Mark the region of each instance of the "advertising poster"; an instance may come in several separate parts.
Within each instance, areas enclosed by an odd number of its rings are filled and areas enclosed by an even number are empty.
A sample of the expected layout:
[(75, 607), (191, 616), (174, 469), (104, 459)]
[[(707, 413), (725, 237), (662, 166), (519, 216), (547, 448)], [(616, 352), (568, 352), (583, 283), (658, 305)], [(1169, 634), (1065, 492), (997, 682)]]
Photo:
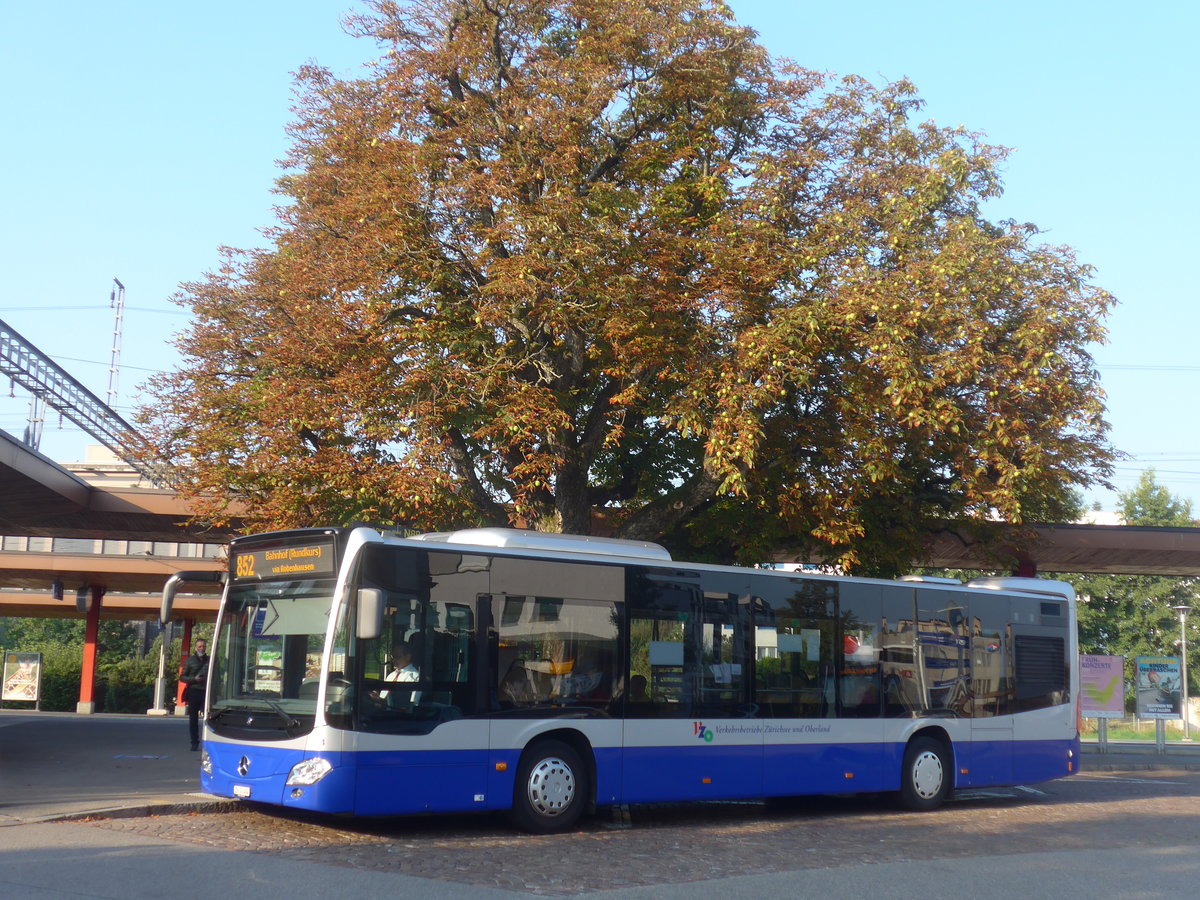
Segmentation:
[(0, 700), (38, 702), (40, 698), (40, 680), (42, 655), (38, 653), (27, 653), (9, 652), (4, 654), (3, 685)]
[(1175, 657), (1136, 657), (1136, 679), (1137, 714), (1139, 718), (1159, 719), (1181, 719), (1181, 694), (1180, 659)]
[(1125, 712), (1124, 657), (1080, 654), (1081, 710), (1082, 716), (1093, 718), (1124, 718)]

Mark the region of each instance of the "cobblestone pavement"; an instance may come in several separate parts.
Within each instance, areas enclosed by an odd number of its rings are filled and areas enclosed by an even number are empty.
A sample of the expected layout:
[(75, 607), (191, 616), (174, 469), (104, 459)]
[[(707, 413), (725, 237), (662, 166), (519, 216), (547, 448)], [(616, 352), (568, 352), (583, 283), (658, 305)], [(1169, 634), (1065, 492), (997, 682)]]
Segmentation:
[(225, 849), (430, 878), (446, 882), (558, 896), (629, 887), (685, 883), (712, 878), (919, 859), (945, 859), (1088, 848), (1175, 846), (1200, 843), (1200, 773), (1192, 767), (1176, 770), (1095, 772), (1029, 790), (1016, 789), (968, 794), (932, 813), (900, 813), (878, 798), (832, 798), (781, 804), (719, 803), (633, 807), (631, 828), (612, 827), (612, 817), (586, 820), (578, 830), (561, 835), (531, 836), (514, 833), (503, 818), (493, 817), (437, 817), (379, 820), (352, 820), (288, 814), (256, 807), (238, 807), (233, 811), (90, 821), (97, 827)]

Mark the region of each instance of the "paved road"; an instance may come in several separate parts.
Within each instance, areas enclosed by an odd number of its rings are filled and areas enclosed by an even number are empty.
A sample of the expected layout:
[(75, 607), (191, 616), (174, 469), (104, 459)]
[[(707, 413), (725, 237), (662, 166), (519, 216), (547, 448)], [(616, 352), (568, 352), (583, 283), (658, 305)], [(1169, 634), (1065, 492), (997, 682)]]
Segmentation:
[[(1084, 775), (1032, 788), (967, 794), (933, 814), (899, 813), (872, 799), (819, 800), (782, 809), (747, 803), (635, 807), (629, 830), (592, 820), (571, 834), (537, 837), (514, 834), (500, 818), (468, 817), (356, 821), (283, 815), (251, 806), (211, 813), (211, 800), (195, 794), (195, 756), (187, 751), (186, 724), (177, 720), (0, 713), (0, 826), (0, 892), (0, 897), (205, 897), (252, 892), (256, 898), (449, 897), (730, 898), (780, 896), (931, 898), (1091, 897), (1147, 898), (1193, 896), (1200, 874), (1200, 754), (1087, 756)], [(89, 811), (106, 813), (80, 822), (47, 821)]]

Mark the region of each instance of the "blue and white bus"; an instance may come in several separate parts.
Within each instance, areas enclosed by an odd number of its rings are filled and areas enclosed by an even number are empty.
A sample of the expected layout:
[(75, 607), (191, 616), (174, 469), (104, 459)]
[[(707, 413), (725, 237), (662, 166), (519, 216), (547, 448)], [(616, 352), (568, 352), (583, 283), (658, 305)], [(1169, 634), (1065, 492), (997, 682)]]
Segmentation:
[[(586, 810), (621, 804), (888, 791), (910, 809), (934, 809), (955, 788), (1038, 782), (1071, 774), (1078, 768), (1078, 681), (1074, 595), (1069, 585), (1037, 579), (878, 580), (677, 562), (658, 544), (486, 528), (401, 539), (359, 527), (297, 530), (235, 539), (213, 644), (202, 758), (202, 788), (207, 793), (300, 809), (364, 816), (507, 809), (517, 826), (536, 833), (570, 828)], [(176, 591), (192, 576), (180, 572), (163, 591), (164, 620)]]

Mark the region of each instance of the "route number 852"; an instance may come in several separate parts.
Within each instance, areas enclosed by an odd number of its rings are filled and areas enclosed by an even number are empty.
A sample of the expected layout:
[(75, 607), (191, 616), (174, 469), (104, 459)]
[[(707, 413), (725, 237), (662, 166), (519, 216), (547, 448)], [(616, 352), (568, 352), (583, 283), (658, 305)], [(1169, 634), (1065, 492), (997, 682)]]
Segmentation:
[(255, 575), (254, 566), (254, 557), (250, 554), (245, 554), (236, 557), (236, 577), (252, 577)]

